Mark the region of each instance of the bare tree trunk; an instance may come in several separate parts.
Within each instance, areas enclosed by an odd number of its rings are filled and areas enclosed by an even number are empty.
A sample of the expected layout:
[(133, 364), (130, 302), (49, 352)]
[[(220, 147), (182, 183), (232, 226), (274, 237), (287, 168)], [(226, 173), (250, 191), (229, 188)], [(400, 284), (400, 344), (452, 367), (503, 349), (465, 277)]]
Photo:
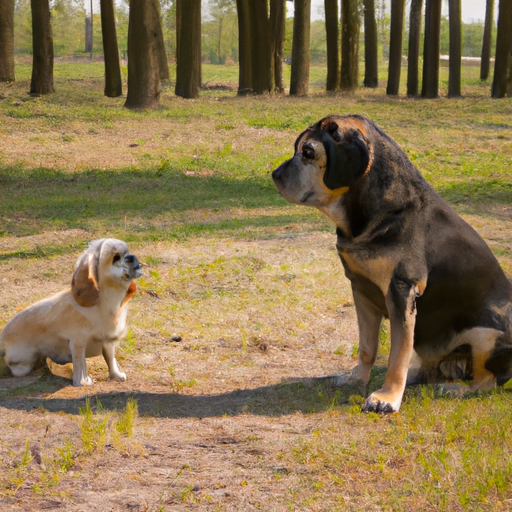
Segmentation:
[(441, 0), (426, 0), (425, 25), (424, 56), (423, 71), (422, 97), (433, 98), (438, 97), (439, 91), (439, 69), (440, 47), (440, 40)]
[(481, 56), (480, 80), (487, 80), (489, 76), (490, 67), (492, 34), (494, 14), (494, 0), (486, 0), (486, 11)]
[(338, 2), (337, 0), (324, 0), (326, 36), (327, 52), (327, 70), (326, 91), (334, 91), (339, 89), (340, 68), (339, 49)]
[(201, 0), (177, 0), (177, 62), (175, 94), (185, 98), (195, 98), (199, 96), (201, 84)]
[(307, 95), (309, 83), (309, 65), (310, 43), (311, 0), (295, 0), (295, 4), (293, 30), (292, 55), (290, 89), (290, 95), (301, 96)]
[(421, 19), (423, 0), (411, 0), (409, 30), (409, 41), (408, 62), (407, 85), (407, 96), (417, 96), (419, 91), (419, 56), (421, 27)]
[(270, 57), (270, 42), (268, 34), (269, 28), (268, 5), (267, 0), (249, 0), (250, 16), (252, 27), (251, 34), (252, 40), (251, 45), (252, 67), (252, 89), (255, 94), (259, 94), (270, 93), (272, 89), (271, 78), (272, 74), (271, 69), (272, 65)]
[(85, 19), (85, 47), (84, 49), (85, 53), (91, 53), (92, 55), (93, 45), (93, 33), (92, 14), (91, 16), (87, 15)]
[(365, 74), (363, 83), (364, 87), (375, 88), (378, 86), (378, 44), (377, 27), (375, 15), (375, 0), (364, 0), (364, 27), (365, 49)]
[(154, 7), (156, 14), (155, 14), (157, 23), (155, 28), (156, 32), (159, 65), (160, 71), (160, 76), (161, 80), (169, 80), (170, 76), (166, 50), (163, 35), (161, 17), (160, 4), (159, 0), (154, 0)]
[(52, 29), (51, 25), (49, 0), (31, 0), (32, 20), (33, 48), (33, 61), (30, 93), (38, 95), (48, 94), (54, 92), (53, 70), (54, 56)]
[(245, 95), (252, 92), (252, 57), (251, 42), (252, 42), (249, 4), (249, 0), (237, 0), (237, 11), (239, 34), (239, 76), (238, 95)]
[(405, 0), (391, 0), (391, 15), (390, 38), (390, 51), (387, 88), (386, 93), (389, 95), (398, 95), (399, 91), (401, 69), (402, 53), (402, 41), (405, 6)]
[(0, 3), (0, 82), (15, 81), (14, 43), (14, 0), (2, 0)]
[(461, 37), (461, 4), (460, 0), (449, 0), (449, 74), (448, 97), (457, 97), (461, 96), (461, 60), (462, 56)]
[(282, 71), (283, 63), (285, 32), (285, 0), (270, 0), (270, 23), (271, 45), (270, 51), (271, 53), (271, 67), (273, 72), (271, 81), (272, 85), (272, 89), (279, 93), (284, 93), (283, 75)]
[(105, 85), (104, 94), (108, 97), (119, 97), (122, 93), (122, 83), (119, 59), (119, 54), (116, 29), (116, 24), (113, 0), (100, 0), (102, 37), (105, 67)]
[(358, 72), (359, 29), (359, 23), (358, 0), (342, 0), (341, 7), (341, 71), (340, 86), (342, 91), (352, 91), (357, 88), (359, 79)]
[(507, 1), (501, 0), (499, 3), (498, 24), (497, 31), (496, 50), (494, 75), (491, 94), (493, 98), (501, 98), (507, 96), (511, 81), (512, 36), (512, 1)]
[(156, 32), (155, 27), (155, 10), (153, 0), (132, 0), (130, 4), (128, 35), (128, 89), (125, 107), (132, 109), (150, 109), (158, 107), (161, 88)]

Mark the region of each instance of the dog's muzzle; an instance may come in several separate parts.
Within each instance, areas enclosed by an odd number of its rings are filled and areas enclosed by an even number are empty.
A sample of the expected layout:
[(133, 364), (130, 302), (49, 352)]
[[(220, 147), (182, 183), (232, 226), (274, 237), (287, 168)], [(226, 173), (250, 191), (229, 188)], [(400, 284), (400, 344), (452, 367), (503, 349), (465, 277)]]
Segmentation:
[(126, 272), (127, 278), (132, 279), (137, 278), (142, 276), (142, 267), (139, 261), (135, 255), (129, 253), (124, 259), (124, 268)]
[(288, 167), (290, 160), (284, 162), (277, 168), (272, 172), (272, 178), (280, 193), (285, 186), (286, 177), (288, 173)]

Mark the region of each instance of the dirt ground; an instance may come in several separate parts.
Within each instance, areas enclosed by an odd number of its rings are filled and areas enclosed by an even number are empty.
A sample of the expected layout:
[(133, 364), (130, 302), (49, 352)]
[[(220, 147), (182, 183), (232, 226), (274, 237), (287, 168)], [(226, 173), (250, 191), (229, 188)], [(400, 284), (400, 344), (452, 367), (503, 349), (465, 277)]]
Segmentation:
[[(314, 309), (301, 319), (306, 324), (315, 317), (315, 328), (281, 335), (248, 336), (245, 348), (241, 344), (239, 322), (250, 323), (240, 310), (226, 322), (212, 323), (211, 329), (193, 331), (193, 320), (179, 343), (144, 326), (144, 317), (173, 302), (162, 291), (160, 297), (140, 287), (128, 319), (137, 337), (137, 351), (118, 350), (121, 367), (129, 375), (126, 383), (109, 382), (105, 364), (100, 357), (88, 360), (88, 368), (96, 383), (92, 387), (74, 388), (70, 382), (71, 368), (55, 366), (20, 380), (3, 373), (0, 383), (0, 463), (6, 468), (0, 500), (1, 510), (68, 510), (72, 511), (163, 510), (286, 510), (294, 501), (292, 490), (300, 494), (304, 468), (284, 454), (318, 429), (340, 429), (344, 421), (335, 411), (329, 411), (334, 392), (317, 377), (331, 374), (355, 364), (349, 349), (357, 338), (355, 314), (346, 280), (342, 280), (341, 266), (333, 257), (333, 234), (315, 234), (258, 242), (260, 258), (278, 270), (297, 253), (310, 250), (313, 258), (318, 251), (320, 267), (331, 266), (340, 282), (335, 285), (338, 303), (333, 314), (319, 315)], [(1, 310), (5, 319), (33, 297), (62, 289), (69, 277), (64, 269), (72, 268), (73, 256), (60, 256), (47, 263), (45, 272), (55, 272), (50, 284), (41, 279), (37, 261), (24, 262), (17, 278), (9, 266), (0, 267), (2, 294)], [(198, 258), (208, 261), (221, 251), (227, 257), (253, 254), (255, 241), (203, 242), (201, 248), (193, 243), (180, 248), (181, 265), (198, 264)], [(83, 416), (80, 412), (88, 396), (98, 418), (109, 418), (105, 445), (88, 456), (81, 443)], [(139, 407), (132, 436), (112, 441), (113, 422), (132, 397)], [(157, 267), (164, 275), (173, 265), (177, 247), (160, 244), (143, 248), (141, 257), (159, 253), (164, 260)], [(262, 322), (273, 323), (264, 303), (260, 311), (253, 312)], [(68, 445), (74, 464), (64, 470), (60, 468)], [(294, 323), (302, 305), (297, 302), (298, 311), (282, 309)], [(327, 510), (321, 502), (295, 510)], [(23, 456), (27, 445), (31, 460), (25, 468)], [(344, 354), (335, 353), (338, 346), (347, 346)], [(298, 297), (309, 293), (297, 286)], [(67, 237), (81, 236), (73, 231)], [(97, 399), (103, 410), (98, 410)]]

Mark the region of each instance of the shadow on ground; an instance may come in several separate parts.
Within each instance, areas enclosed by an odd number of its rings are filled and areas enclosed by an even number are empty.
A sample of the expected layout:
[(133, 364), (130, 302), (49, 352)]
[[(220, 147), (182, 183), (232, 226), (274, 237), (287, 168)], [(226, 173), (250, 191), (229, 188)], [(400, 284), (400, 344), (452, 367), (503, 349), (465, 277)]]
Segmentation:
[[(348, 403), (352, 397), (364, 395), (366, 390), (352, 386), (337, 387), (333, 385), (333, 376), (291, 379), (282, 383), (250, 389), (236, 390), (214, 395), (194, 395), (171, 392), (148, 392), (139, 390), (103, 393), (95, 393), (92, 387), (90, 393), (76, 398), (55, 398), (50, 395), (70, 385), (69, 379), (54, 375), (47, 368), (38, 380), (14, 389), (8, 389), (0, 383), (0, 407), (28, 411), (41, 408), (51, 412), (63, 412), (78, 415), (89, 397), (92, 410), (100, 404), (103, 410), (123, 410), (128, 400), (133, 399), (137, 400), (139, 415), (178, 418), (197, 418), (251, 414), (275, 417), (299, 412), (306, 413), (322, 412), (341, 404)], [(381, 385), (386, 368), (375, 368), (369, 388), (375, 389)]]

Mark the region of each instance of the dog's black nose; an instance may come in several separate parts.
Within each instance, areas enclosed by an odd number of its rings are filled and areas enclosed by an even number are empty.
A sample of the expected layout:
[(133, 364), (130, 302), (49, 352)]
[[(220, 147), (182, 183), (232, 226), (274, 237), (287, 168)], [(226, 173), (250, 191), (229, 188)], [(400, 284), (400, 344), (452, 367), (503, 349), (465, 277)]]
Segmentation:
[(275, 169), (272, 173), (272, 177), (274, 181), (278, 181), (281, 180), (283, 172), (282, 168), (283, 166), (284, 165), (280, 165), (279, 167)]
[(135, 255), (129, 254), (124, 258), (125, 262), (131, 266), (134, 270), (140, 269), (141, 267), (141, 265), (138, 259)]

